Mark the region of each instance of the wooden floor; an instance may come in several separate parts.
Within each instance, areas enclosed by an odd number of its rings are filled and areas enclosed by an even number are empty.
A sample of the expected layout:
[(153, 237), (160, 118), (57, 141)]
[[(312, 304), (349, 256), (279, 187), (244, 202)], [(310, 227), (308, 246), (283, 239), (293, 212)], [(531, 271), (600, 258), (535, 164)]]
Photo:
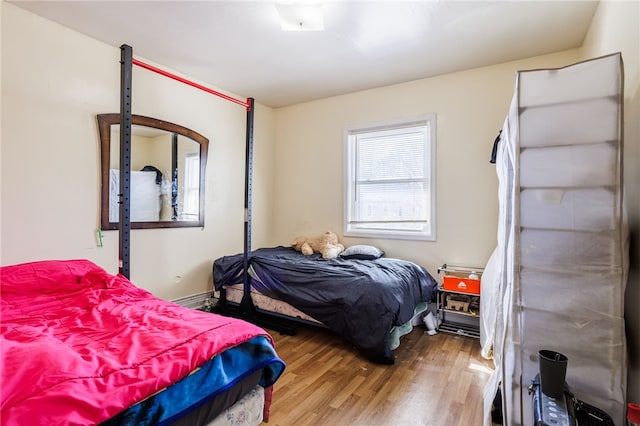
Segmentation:
[(478, 339), (441, 332), (432, 336), (426, 335), (424, 327), (418, 327), (402, 338), (400, 347), (394, 351), (397, 360), (393, 366), (370, 363), (341, 338), (328, 331), (299, 325), (295, 336), (286, 336), (272, 331), (278, 354), (288, 364), (284, 374), (275, 384), (270, 421), (264, 425), (273, 426), (310, 425), (350, 426), (355, 425), (380, 426), (427, 425), (431, 426), (482, 425), (482, 399), (483, 387), (490, 375), (492, 364), (481, 357)]

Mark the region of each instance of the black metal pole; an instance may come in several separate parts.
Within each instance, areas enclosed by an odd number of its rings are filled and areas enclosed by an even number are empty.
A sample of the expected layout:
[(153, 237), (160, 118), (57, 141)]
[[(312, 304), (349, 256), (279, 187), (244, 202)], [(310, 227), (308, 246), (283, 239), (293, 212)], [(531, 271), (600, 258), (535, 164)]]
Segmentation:
[[(244, 227), (244, 246), (243, 269), (243, 296), (239, 308), (239, 313), (240, 317), (263, 327), (289, 335), (295, 335), (295, 329), (288, 325), (274, 318), (269, 318), (257, 311), (255, 306), (251, 297), (251, 286), (249, 272), (249, 261), (251, 256), (252, 206), (253, 151), (254, 139), (254, 98), (247, 98), (246, 142), (245, 173)], [(230, 312), (223, 302), (222, 309)], [(224, 298), (224, 290), (221, 294), (221, 298)], [(234, 316), (238, 316), (237, 312)]]
[(130, 277), (130, 188), (131, 164), (131, 135), (132, 113), (131, 99), (132, 81), (132, 48), (127, 45), (121, 45), (121, 86), (120, 109), (120, 173), (119, 240), (119, 273), (128, 278)]
[(253, 157), (253, 135), (254, 113), (254, 98), (248, 98), (246, 129), (245, 185), (244, 216), (244, 240), (243, 285), (243, 296), (240, 307), (243, 314), (248, 315), (254, 315), (255, 309), (250, 294), (250, 284), (248, 271), (249, 267), (249, 259), (251, 248), (251, 213)]
[(172, 212), (172, 220), (177, 220), (178, 218), (177, 202), (178, 174), (178, 134), (173, 132), (172, 137), (172, 173), (171, 171), (172, 179), (172, 196), (171, 200)]

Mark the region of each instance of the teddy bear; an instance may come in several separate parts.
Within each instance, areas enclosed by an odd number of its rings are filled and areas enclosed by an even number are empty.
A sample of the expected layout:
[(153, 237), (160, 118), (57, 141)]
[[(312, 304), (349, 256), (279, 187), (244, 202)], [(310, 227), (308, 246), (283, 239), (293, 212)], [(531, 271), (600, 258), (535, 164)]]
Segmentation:
[(316, 253), (320, 253), (324, 259), (330, 259), (335, 258), (344, 250), (344, 246), (340, 244), (337, 235), (329, 230), (320, 235), (312, 237), (299, 236), (295, 238), (292, 244), (293, 248), (298, 251), (307, 256)]

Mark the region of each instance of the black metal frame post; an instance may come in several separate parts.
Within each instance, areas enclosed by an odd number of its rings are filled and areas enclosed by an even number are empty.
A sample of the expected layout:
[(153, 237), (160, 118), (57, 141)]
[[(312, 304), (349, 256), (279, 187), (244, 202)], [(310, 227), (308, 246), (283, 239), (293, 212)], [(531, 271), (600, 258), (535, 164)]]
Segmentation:
[(177, 220), (178, 218), (177, 198), (178, 178), (178, 134), (173, 132), (172, 137), (172, 163), (171, 180), (172, 184), (171, 193), (172, 220)]
[(248, 271), (249, 265), (249, 256), (251, 249), (251, 233), (252, 195), (253, 147), (254, 102), (254, 98), (248, 98), (246, 130), (245, 174), (244, 203), (244, 246), (243, 269), (243, 297), (240, 304), (241, 310), (244, 315), (253, 316), (256, 312), (250, 294), (250, 283)]
[(130, 279), (130, 231), (131, 227), (130, 218), (130, 187), (131, 165), (131, 136), (132, 114), (131, 94), (132, 84), (132, 48), (127, 45), (121, 45), (121, 85), (120, 108), (120, 159), (119, 230), (119, 273)]
[[(243, 264), (243, 296), (240, 303), (240, 311), (238, 316), (263, 327), (278, 331), (283, 334), (291, 335), (295, 334), (295, 329), (281, 321), (277, 321), (275, 318), (260, 314), (256, 309), (251, 296), (251, 288), (249, 270), (249, 261), (251, 250), (251, 242), (252, 196), (253, 164), (253, 151), (254, 139), (253, 135), (254, 121), (254, 98), (248, 98), (246, 129), (245, 183), (244, 216), (244, 241)], [(233, 314), (228, 308), (223, 306), (223, 310), (227, 313)], [(224, 301), (222, 305), (227, 305)]]

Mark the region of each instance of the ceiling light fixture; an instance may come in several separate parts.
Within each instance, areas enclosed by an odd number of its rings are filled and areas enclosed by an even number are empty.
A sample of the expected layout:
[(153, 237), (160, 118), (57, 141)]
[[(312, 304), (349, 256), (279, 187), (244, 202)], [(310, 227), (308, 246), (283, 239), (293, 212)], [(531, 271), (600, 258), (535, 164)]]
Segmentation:
[(276, 7), (280, 18), (281, 28), (284, 31), (324, 31), (322, 3), (306, 3), (276, 3)]

